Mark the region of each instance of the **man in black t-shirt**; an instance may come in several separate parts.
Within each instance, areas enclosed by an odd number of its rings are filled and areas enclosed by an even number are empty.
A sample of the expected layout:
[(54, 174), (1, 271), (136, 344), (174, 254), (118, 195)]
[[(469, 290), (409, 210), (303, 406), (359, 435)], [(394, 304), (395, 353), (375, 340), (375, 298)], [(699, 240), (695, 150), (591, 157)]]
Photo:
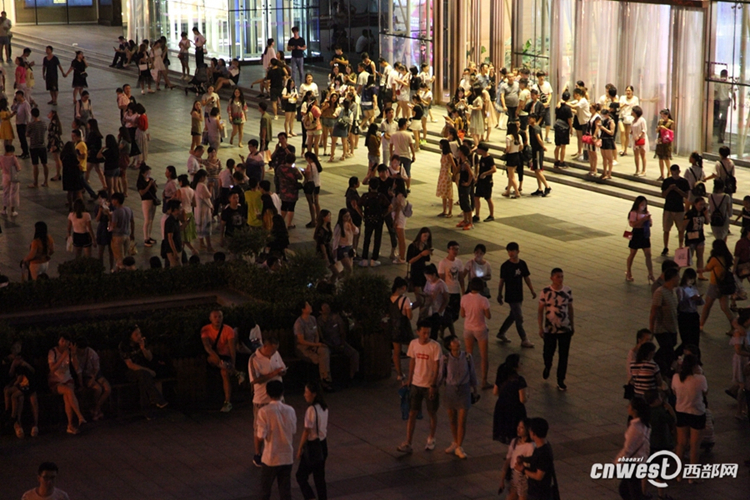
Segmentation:
[(573, 113), (571, 108), (566, 102), (571, 98), (570, 93), (566, 90), (562, 95), (562, 101), (558, 106), (555, 112), (554, 134), (555, 148), (554, 153), (555, 161), (554, 166), (560, 168), (565, 168), (565, 153), (566, 147), (570, 142), (570, 138), (573, 122)]
[(247, 210), (242, 208), (239, 203), (239, 193), (232, 191), (229, 196), (229, 204), (222, 210), (221, 219), (221, 246), (225, 247), (225, 238), (231, 238), (236, 230), (239, 230), (246, 225), (246, 216)]
[(270, 99), (272, 103), (274, 115), (274, 119), (277, 119), (277, 110), (278, 102), (281, 97), (284, 85), (284, 79), (286, 76), (286, 72), (280, 65), (278, 59), (271, 59), (269, 68), (267, 74), (267, 78), (270, 83)]
[(488, 217), (484, 219), (484, 222), (494, 221), (494, 203), (492, 199), (493, 175), (496, 171), (496, 167), (493, 157), (489, 155), (487, 144), (481, 143), (477, 146), (478, 160), (478, 169), (475, 186), (474, 201), (475, 214), (473, 218), (473, 222), (479, 222), (480, 218), (481, 200), (483, 197), (487, 202), (489, 213)]
[[(379, 191), (380, 183), (380, 179), (371, 179), (369, 182), (369, 191), (363, 195), (360, 200), (360, 205), (364, 214), (365, 234), (363, 245), (362, 260), (359, 265), (363, 267), (381, 265), (378, 260), (382, 235), (382, 229), (384, 218), (389, 211), (390, 205), (390, 199)], [(370, 240), (374, 231), (375, 239), (373, 247), (372, 260), (368, 259)]]
[(178, 200), (171, 200), (167, 202), (167, 218), (164, 224), (164, 240), (162, 241), (161, 256), (169, 263), (170, 267), (179, 267), (181, 264), (181, 258), (183, 249), (182, 240), (182, 235), (179, 218), (181, 209), (181, 202)]
[(296, 85), (298, 86), (303, 82), (304, 72), (304, 50), (307, 50), (305, 40), (299, 36), (299, 27), (295, 26), (292, 29), (292, 38), (290, 38), (287, 44), (287, 50), (291, 52), (291, 58), (292, 76)]
[(548, 500), (553, 498), (553, 490), (558, 489), (554, 466), (554, 460), (551, 447), (546, 438), (550, 426), (544, 418), (531, 418), (529, 426), (529, 434), (535, 445), (534, 453), (529, 457), (519, 457), (517, 463), (512, 466), (527, 478), (528, 487), (527, 500)]
[(662, 195), (665, 199), (663, 214), (663, 235), (664, 247), (661, 255), (666, 256), (669, 252), (669, 241), (670, 231), (673, 224), (678, 228), (679, 247), (683, 247), (684, 233), (684, 218), (685, 214), (684, 201), (688, 196), (690, 189), (689, 181), (680, 176), (680, 167), (674, 163), (670, 168), (671, 176), (663, 181), (661, 187)]
[[(388, 175), (388, 167), (383, 164), (378, 166), (378, 176), (379, 181), (378, 188), (378, 192), (384, 195), (390, 201), (393, 197), (394, 179)], [(384, 217), (384, 221), (389, 234), (392, 248), (391, 254), (389, 258), (392, 260), (395, 258), (395, 253), (398, 243), (392, 217), (389, 211)]]
[(502, 325), (496, 337), (502, 343), (509, 343), (510, 339), (506, 338), (506, 332), (514, 322), (519, 335), (522, 341), (522, 347), (533, 348), (534, 344), (529, 340), (523, 327), (523, 314), (522, 310), (523, 294), (523, 286), (524, 280), (531, 293), (533, 298), (537, 298), (530, 279), (530, 273), (526, 262), (519, 258), (519, 245), (515, 242), (509, 242), (505, 248), (510, 258), (500, 267), (500, 276), (497, 299), (499, 304), (503, 304), (503, 289), (505, 285), (505, 301), (510, 307), (510, 313)]

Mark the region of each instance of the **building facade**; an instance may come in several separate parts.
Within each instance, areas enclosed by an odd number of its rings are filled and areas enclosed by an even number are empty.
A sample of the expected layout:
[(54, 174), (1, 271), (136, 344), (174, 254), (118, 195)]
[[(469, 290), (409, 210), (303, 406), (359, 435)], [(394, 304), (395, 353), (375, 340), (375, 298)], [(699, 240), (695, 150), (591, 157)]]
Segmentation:
[(653, 0), (649, 1), (577, 0), (398, 0), (391, 2), (381, 1), (381, 45), (386, 58), (409, 65), (427, 62), (435, 69), (435, 98), (446, 103), (457, 87), (463, 69), (471, 62), (492, 62), (496, 68), (529, 68), (532, 72), (545, 71), (558, 99), (563, 88), (573, 89), (576, 81), (584, 81), (592, 99), (598, 100), (608, 82), (614, 84), (621, 94), (629, 84), (634, 87), (654, 137), (659, 110), (669, 108), (676, 122), (675, 151), (682, 156), (694, 151), (715, 153), (721, 145), (728, 145), (737, 159), (750, 159), (750, 142), (747, 138), (750, 119), (750, 68), (748, 64), (748, 42), (750, 38), (750, 1)]

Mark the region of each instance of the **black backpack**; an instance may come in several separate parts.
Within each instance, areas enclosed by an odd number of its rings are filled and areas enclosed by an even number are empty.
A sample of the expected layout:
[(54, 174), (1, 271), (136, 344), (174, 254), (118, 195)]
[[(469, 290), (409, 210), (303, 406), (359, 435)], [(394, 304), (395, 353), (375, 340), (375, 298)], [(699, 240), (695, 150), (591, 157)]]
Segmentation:
[(688, 168), (688, 172), (690, 172), (694, 178), (694, 185), (691, 190), (691, 194), (696, 197), (702, 197), (706, 195), (706, 189), (705, 182), (699, 180), (696, 175), (692, 168)]
[(525, 164), (531, 161), (533, 157), (533, 153), (531, 147), (527, 144), (522, 148), (521, 153), (521, 157)]
[(421, 82), (421, 78), (417, 75), (412, 75), (410, 81), (410, 90), (414, 91), (418, 91), (420, 88)]
[[(724, 215), (720, 209), (723, 206), (724, 200), (723, 198), (719, 205), (716, 205), (715, 200), (714, 203), (715, 209), (711, 215), (710, 225), (713, 227), (721, 227), (725, 224), (726, 220)], [(713, 201), (713, 194), (711, 198)]]
[(734, 194), (737, 190), (737, 181), (735, 176), (730, 174), (727, 170), (724, 164), (723, 160), (719, 160), (725, 173), (724, 186), (724, 192), (728, 194)]

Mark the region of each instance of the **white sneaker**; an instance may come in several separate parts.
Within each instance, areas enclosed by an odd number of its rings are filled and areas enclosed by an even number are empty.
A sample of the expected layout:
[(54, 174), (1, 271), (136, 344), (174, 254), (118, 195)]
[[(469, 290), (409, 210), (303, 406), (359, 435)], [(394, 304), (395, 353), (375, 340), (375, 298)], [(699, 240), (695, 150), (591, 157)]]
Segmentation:
[(15, 217), (19, 215), (19, 213), (18, 212), (14, 210), (11, 214), (14, 218)]
[(613, 166), (617, 166), (619, 164), (617, 160), (613, 160)]
[(381, 262), (376, 260), (372, 260), (371, 259), (370, 264), (372, 267), (376, 267), (381, 265)]
[(457, 443), (453, 442), (449, 447), (445, 449), (445, 453), (448, 454), (453, 454), (458, 447)]
[(459, 458), (462, 459), (466, 459), (467, 457), (462, 447), (457, 447), (455, 450), (454, 454)]
[(141, 93), (143, 95), (145, 95), (146, 92), (144, 91), (146, 90), (142, 90)]
[(224, 413), (226, 413), (230, 412), (233, 408), (231, 402), (225, 401), (220, 411)]
[(435, 438), (428, 438), (426, 442), (425, 449), (425, 451), (431, 451), (435, 449), (435, 447), (436, 443)]

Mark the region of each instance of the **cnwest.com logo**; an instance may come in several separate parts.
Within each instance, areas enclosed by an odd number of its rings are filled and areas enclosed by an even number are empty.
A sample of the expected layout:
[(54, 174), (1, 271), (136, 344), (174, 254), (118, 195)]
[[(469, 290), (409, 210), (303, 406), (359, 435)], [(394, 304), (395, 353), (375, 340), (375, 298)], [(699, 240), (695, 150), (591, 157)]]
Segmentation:
[(709, 479), (729, 477), (737, 478), (738, 464), (687, 464), (683, 466), (680, 458), (671, 451), (663, 450), (650, 455), (645, 462), (640, 458), (622, 458), (616, 463), (597, 463), (592, 465), (590, 475), (591, 479), (648, 479), (649, 483), (659, 488), (665, 488), (669, 485), (665, 482), (681, 477), (685, 479)]

